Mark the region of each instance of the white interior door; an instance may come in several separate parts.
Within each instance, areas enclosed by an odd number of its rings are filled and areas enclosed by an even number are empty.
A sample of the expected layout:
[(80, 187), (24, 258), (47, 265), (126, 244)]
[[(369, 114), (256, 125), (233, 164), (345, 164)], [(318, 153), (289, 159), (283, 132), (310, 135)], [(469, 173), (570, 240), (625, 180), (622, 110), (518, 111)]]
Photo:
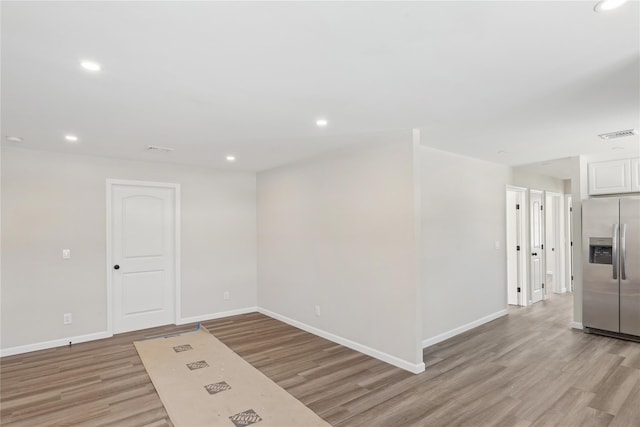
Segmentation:
[(568, 194), (565, 198), (565, 213), (566, 219), (565, 234), (565, 244), (566, 248), (565, 253), (566, 264), (565, 273), (565, 285), (567, 292), (573, 292), (573, 253), (572, 249), (573, 243), (573, 237), (572, 202), (572, 197)]
[(544, 240), (545, 236), (544, 225), (544, 203), (543, 205), (544, 196), (543, 192), (538, 190), (529, 190), (530, 204), (530, 278), (531, 298), (532, 304), (544, 299), (545, 294), (544, 283), (545, 272), (544, 261)]
[(550, 291), (558, 293), (565, 292), (564, 286), (563, 267), (563, 243), (562, 200), (561, 195), (557, 193), (546, 192), (545, 217), (545, 239), (546, 245), (544, 251), (546, 255), (545, 259), (546, 277), (544, 281), (546, 292)]
[(557, 278), (557, 267), (555, 257), (554, 237), (556, 230), (556, 225), (554, 222), (554, 199), (552, 193), (546, 192), (545, 197), (545, 204), (546, 208), (543, 212), (545, 216), (545, 240), (548, 245), (545, 252), (545, 275), (543, 281), (550, 292), (556, 291), (555, 287)]
[(522, 255), (526, 250), (523, 243), (524, 239), (523, 222), (524, 224), (522, 213), (524, 209), (524, 198), (525, 190), (517, 188), (508, 188), (506, 193), (507, 203), (507, 252), (507, 286), (508, 304), (513, 305), (526, 305), (526, 301), (523, 297), (525, 288), (523, 279), (524, 267), (526, 260)]
[(117, 183), (111, 183), (111, 256), (109, 260), (111, 264), (113, 331), (117, 333), (175, 323), (176, 255), (176, 187), (161, 187), (156, 184), (142, 185), (133, 185)]

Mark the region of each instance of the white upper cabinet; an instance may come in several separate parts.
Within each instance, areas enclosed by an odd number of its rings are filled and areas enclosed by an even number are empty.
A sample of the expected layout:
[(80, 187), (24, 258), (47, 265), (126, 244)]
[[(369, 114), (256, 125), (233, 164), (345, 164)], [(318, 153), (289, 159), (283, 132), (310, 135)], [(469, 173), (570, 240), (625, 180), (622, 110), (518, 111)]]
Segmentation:
[(589, 195), (607, 194), (627, 193), (632, 191), (631, 166), (631, 158), (625, 160), (603, 161), (604, 162), (589, 163), (588, 168)]
[(640, 192), (640, 158), (636, 158), (631, 160), (631, 177), (632, 181), (631, 186), (631, 191), (636, 192)]

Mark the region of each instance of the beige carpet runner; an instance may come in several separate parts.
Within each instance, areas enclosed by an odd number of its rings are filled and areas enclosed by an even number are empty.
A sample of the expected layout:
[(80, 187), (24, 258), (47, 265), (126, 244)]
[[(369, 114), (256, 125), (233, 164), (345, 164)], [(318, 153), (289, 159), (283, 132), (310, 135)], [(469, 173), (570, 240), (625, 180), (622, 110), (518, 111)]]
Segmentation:
[(194, 427), (215, 426), (242, 427), (252, 425), (259, 427), (325, 427), (330, 425), (312, 411), (214, 337), (205, 328), (201, 327), (195, 331), (173, 336), (151, 339), (134, 343), (148, 373), (175, 427)]

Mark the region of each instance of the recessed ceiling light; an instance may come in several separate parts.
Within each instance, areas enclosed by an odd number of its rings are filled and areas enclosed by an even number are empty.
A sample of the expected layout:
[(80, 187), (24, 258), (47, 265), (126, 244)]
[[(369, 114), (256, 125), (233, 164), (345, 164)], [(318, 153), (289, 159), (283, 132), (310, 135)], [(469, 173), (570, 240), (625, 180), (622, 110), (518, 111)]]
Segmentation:
[(326, 119), (320, 119), (316, 120), (316, 125), (319, 127), (323, 127), (327, 126), (328, 122)]
[(594, 11), (597, 12), (603, 12), (615, 9), (621, 6), (629, 0), (600, 0), (594, 7)]
[(101, 65), (93, 61), (87, 60), (83, 60), (82, 62), (81, 60), (81, 65), (84, 69), (89, 71), (96, 72), (101, 70)]
[(158, 146), (148, 145), (147, 148), (148, 151), (161, 152), (165, 152), (165, 153), (174, 151), (174, 148)]
[(69, 142), (78, 142), (79, 138), (75, 135), (67, 134), (69, 135), (65, 135), (65, 140)]
[(229, 162), (234, 162), (236, 161), (236, 157), (233, 155), (227, 155), (226, 157), (226, 161)]
[(14, 136), (6, 136), (6, 140), (11, 142), (18, 143), (23, 142), (23, 138), (22, 137)]

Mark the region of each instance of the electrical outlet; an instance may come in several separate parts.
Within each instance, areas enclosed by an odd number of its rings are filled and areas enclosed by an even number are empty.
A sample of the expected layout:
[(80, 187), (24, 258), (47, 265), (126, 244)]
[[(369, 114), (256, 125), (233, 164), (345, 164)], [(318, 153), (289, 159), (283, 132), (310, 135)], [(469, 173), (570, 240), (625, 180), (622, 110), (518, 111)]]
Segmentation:
[(315, 305), (315, 315), (319, 317), (321, 314), (320, 307), (319, 305)]
[(72, 323), (72, 313), (65, 313), (63, 316), (63, 324), (67, 325)]
[(230, 299), (230, 295), (229, 291), (225, 291), (223, 294), (223, 298), (224, 300), (228, 300)]

